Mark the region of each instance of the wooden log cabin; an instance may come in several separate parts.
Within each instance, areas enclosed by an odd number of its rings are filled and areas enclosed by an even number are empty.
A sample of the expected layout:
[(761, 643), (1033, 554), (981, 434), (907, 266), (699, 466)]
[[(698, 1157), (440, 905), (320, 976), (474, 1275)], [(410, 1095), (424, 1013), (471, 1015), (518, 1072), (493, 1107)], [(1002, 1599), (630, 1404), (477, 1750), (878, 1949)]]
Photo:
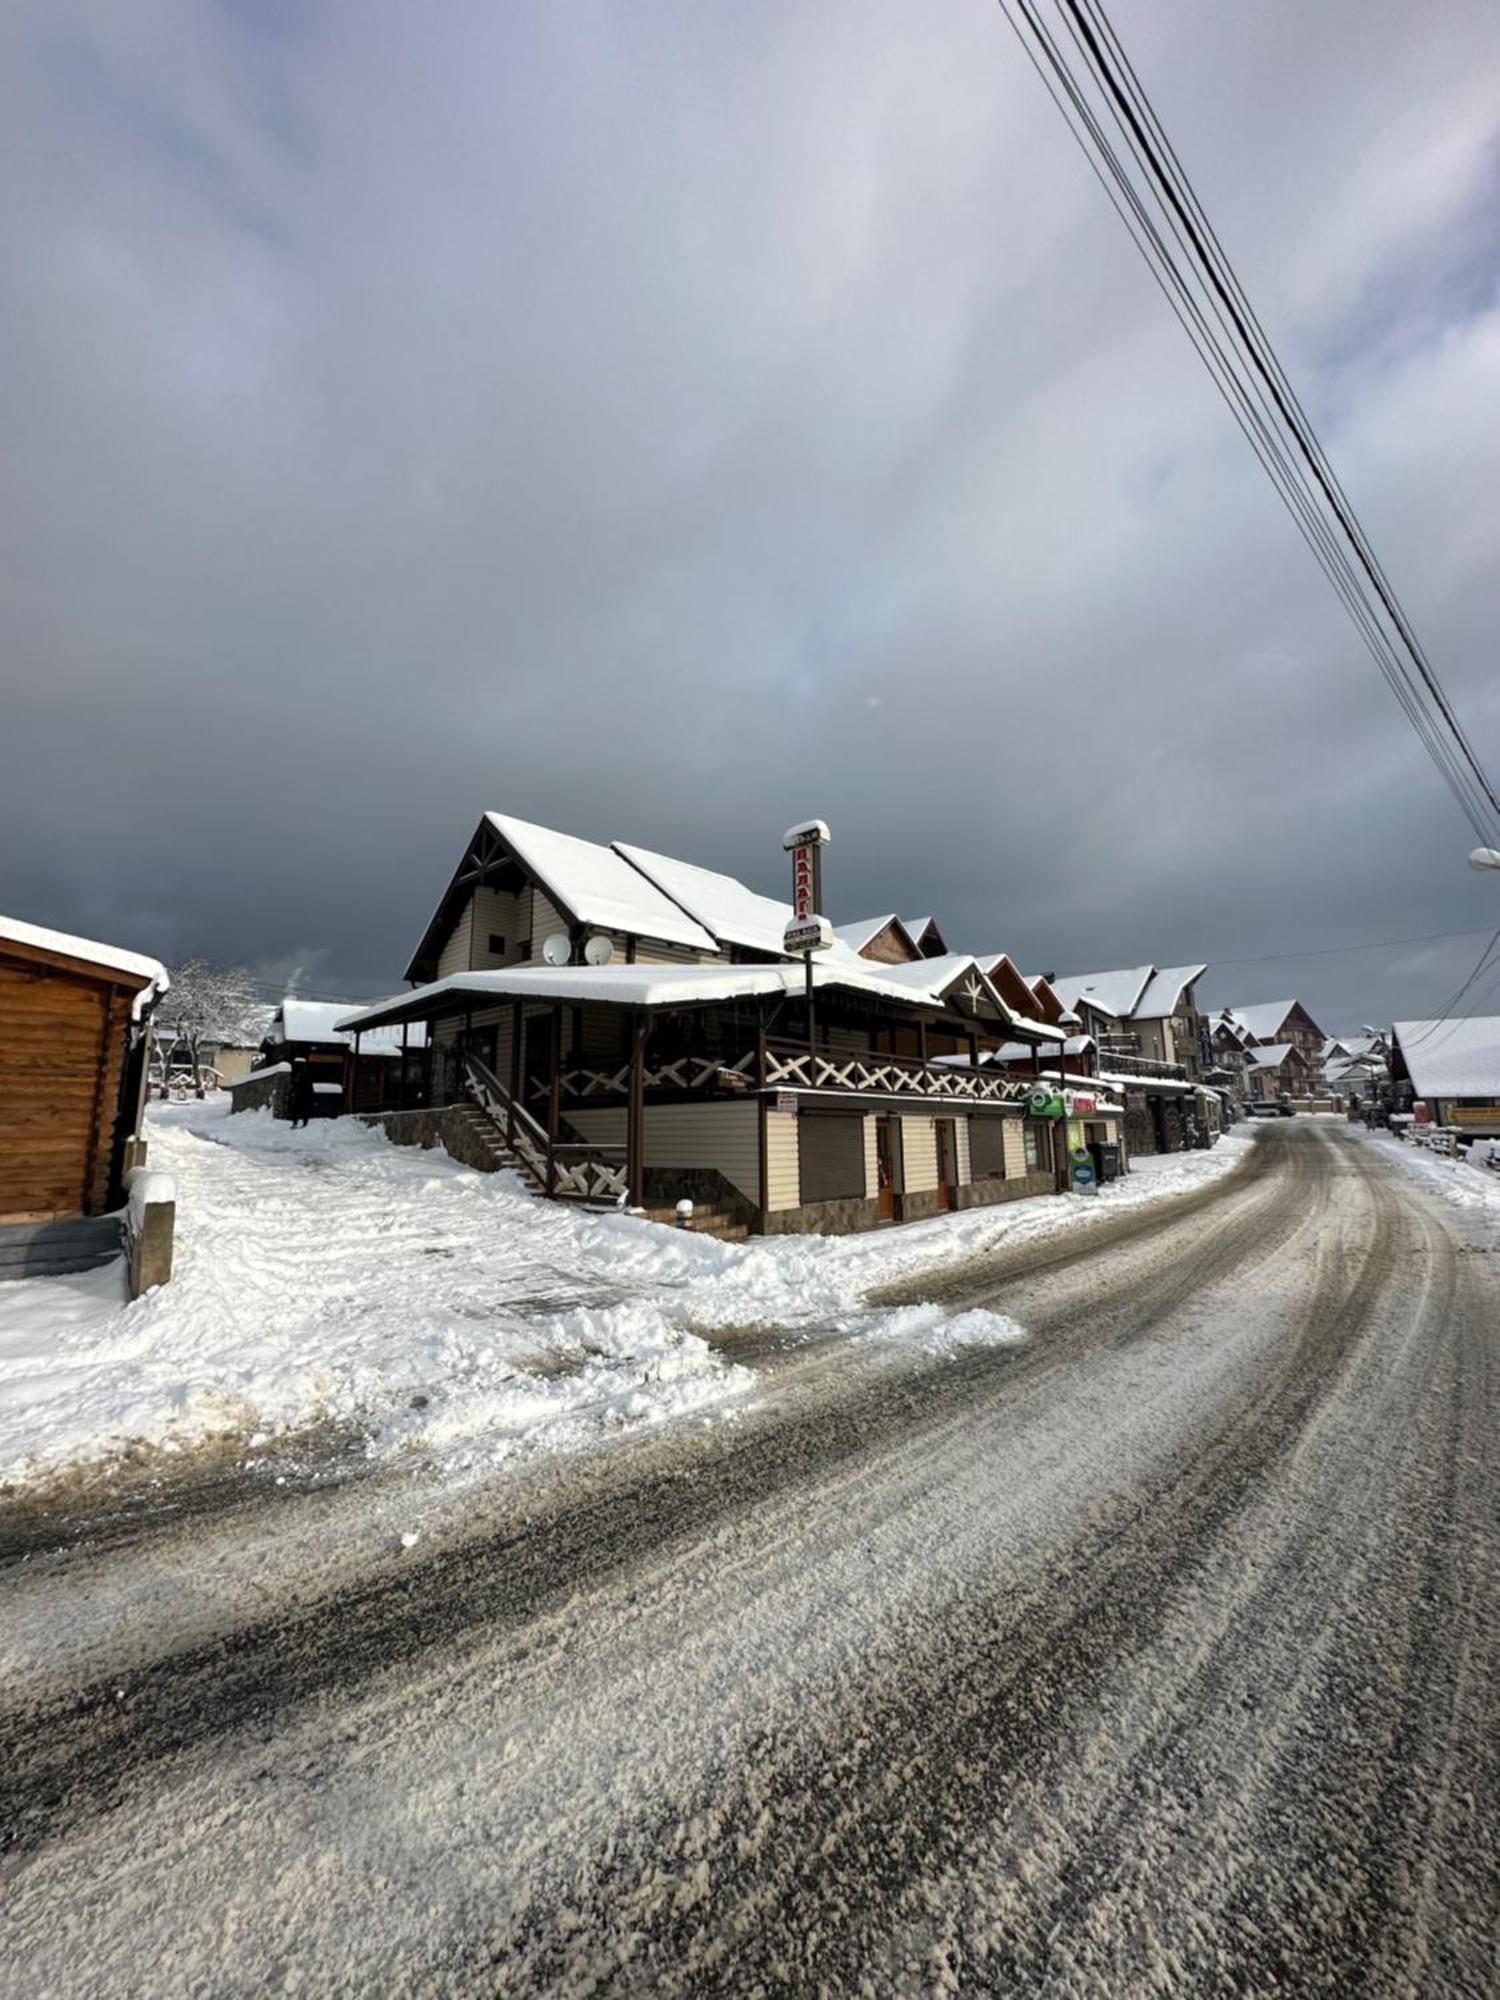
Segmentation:
[(0, 1223), (35, 1223), (104, 1213), (121, 1205), (129, 1150), (138, 1139), (144, 1097), (150, 1013), (168, 983), (164, 967), (150, 958), (6, 918), (0, 918)]
[(900, 918), (859, 926), (868, 954), (841, 938), (807, 970), (781, 948), (790, 907), (727, 876), (626, 844), (603, 846), (498, 814), (484, 816), (406, 971), (416, 990), (339, 1022), (356, 1040), (408, 1023), (425, 1025), (431, 1050), (431, 1100), (412, 1130), (465, 1150), (472, 1134), (441, 1114), (477, 1110), (530, 1179), (545, 1192), (653, 1206), (683, 1197), (707, 1202), (757, 1231), (860, 1228), (1054, 1189), (1058, 1174), (1050, 1129), (1028, 1129), (1026, 1084), (984, 1066), (983, 1055), (1007, 1040), (1048, 1047), (1062, 1040), (1027, 990), (1024, 1015), (1005, 1001), (971, 955), (927, 956)]

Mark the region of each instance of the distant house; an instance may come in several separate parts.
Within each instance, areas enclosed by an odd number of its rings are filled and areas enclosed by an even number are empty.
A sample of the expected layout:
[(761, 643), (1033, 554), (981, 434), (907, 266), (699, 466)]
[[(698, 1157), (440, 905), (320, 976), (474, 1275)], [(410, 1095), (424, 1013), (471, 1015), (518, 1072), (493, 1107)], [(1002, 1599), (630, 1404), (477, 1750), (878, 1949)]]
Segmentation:
[(1212, 1138), (1220, 1130), (1222, 1105), (1217, 1091), (1205, 1082), (1207, 1026), (1196, 1005), (1196, 985), (1207, 969), (1203, 964), (1160, 968), (1150, 964), (1124, 969), (1051, 977), (1050, 984), (1062, 1006), (1076, 1014), (1097, 1045), (1098, 1071), (1124, 1093), (1128, 1139), (1136, 1154), (1180, 1150), (1205, 1132)]
[(915, 944), (920, 955), (927, 958), (949, 956), (949, 949), (934, 919), (925, 916), (902, 919), (903, 926)]
[(1500, 1136), (1500, 1016), (1469, 1017), (1396, 1022), (1391, 1039), (1391, 1074), (1394, 1081), (1428, 1106), (1433, 1122), (1477, 1135)]
[(1298, 1048), (1306, 1064), (1309, 1086), (1315, 1088), (1321, 1083), (1324, 1033), (1301, 1002), (1293, 999), (1233, 1007), (1227, 1011), (1248, 1034), (1252, 1043), (1261, 1046), (1274, 1046), (1290, 1043)]
[(364, 1037), (357, 1063), (354, 1059), (354, 1037), (338, 1028), (337, 1021), (361, 1003), (311, 1001), (289, 996), (274, 1010), (254, 1067), (228, 1080), (234, 1112), (266, 1107), (278, 1118), (292, 1117), (291, 1086), (295, 1063), (306, 1063), (312, 1094), (312, 1116), (333, 1117), (350, 1110), (376, 1110), (419, 1106), (427, 1101), (426, 1032), (419, 1022), (403, 1036), (399, 1030), (378, 1031)]
[(1265, 1102), (1279, 1098), (1299, 1098), (1312, 1095), (1316, 1086), (1315, 1073), (1303, 1052), (1294, 1042), (1266, 1046), (1254, 1044), (1246, 1049), (1246, 1075), (1248, 1099), (1252, 1102)]
[(124, 1175), (140, 1131), (152, 1011), (169, 984), (165, 969), (152, 958), (0, 917), (0, 1221), (16, 1223), (102, 1214), (122, 1204)]

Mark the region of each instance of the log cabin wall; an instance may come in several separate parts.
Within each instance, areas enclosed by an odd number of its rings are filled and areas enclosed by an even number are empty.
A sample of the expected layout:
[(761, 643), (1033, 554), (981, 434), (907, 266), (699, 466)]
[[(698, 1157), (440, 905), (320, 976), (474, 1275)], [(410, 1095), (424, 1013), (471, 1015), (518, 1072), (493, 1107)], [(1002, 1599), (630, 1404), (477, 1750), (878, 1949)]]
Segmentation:
[(0, 1221), (100, 1214), (118, 1201), (122, 1146), (121, 1090), (131, 1031), (131, 1007), (136, 989), (83, 973), (6, 954), (0, 957)]

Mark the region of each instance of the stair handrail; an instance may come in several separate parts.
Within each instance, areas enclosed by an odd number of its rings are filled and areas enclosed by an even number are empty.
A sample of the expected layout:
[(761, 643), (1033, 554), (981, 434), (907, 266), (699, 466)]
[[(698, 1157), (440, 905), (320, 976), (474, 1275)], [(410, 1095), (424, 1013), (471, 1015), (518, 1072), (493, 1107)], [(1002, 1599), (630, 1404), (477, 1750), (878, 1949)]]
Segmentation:
[(471, 1050), (466, 1050), (463, 1056), (473, 1094), (492, 1097), (497, 1103), (499, 1114), (508, 1118), (513, 1111), (518, 1125), (524, 1127), (529, 1138), (545, 1151), (548, 1141), (547, 1131), (519, 1099), (515, 1099), (491, 1068)]

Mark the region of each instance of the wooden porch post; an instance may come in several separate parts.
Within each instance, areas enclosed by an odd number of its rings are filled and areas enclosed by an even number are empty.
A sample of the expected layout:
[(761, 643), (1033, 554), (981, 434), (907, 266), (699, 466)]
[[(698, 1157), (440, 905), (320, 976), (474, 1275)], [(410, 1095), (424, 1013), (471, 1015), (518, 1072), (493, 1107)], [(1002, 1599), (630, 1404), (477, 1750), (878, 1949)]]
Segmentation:
[(516, 1106), (521, 1091), (523, 1014), (521, 1001), (515, 1000), (512, 1007), (512, 1026), (510, 1056), (509, 1101), (507, 1116), (507, 1142), (513, 1149), (515, 1140)]
[(550, 1015), (550, 1076), (548, 1096), (548, 1113), (546, 1191), (549, 1197), (554, 1193), (556, 1174), (555, 1154), (560, 1120), (562, 1053), (562, 1002), (553, 1002)]
[(408, 1106), (408, 1047), (409, 1023), (402, 1021), (400, 1081), (400, 1103), (403, 1110)]
[(918, 1022), (917, 1028), (918, 1048), (919, 1060), (925, 1065), (928, 1060), (928, 1038), (926, 1021), (923, 1019)]
[(766, 1023), (764, 1004), (757, 1003), (757, 1024), (755, 1058), (755, 1073), (757, 1086), (763, 1090), (766, 1085), (768, 1068)]
[(627, 1119), (627, 1199), (630, 1206), (642, 1206), (644, 1189), (644, 1077), (648, 1017), (644, 1009), (637, 1009), (633, 1019)]
[(358, 1109), (359, 1101), (359, 1084), (361, 1049), (361, 1031), (356, 1030), (354, 1036), (350, 1077), (348, 1109), (352, 1112)]

